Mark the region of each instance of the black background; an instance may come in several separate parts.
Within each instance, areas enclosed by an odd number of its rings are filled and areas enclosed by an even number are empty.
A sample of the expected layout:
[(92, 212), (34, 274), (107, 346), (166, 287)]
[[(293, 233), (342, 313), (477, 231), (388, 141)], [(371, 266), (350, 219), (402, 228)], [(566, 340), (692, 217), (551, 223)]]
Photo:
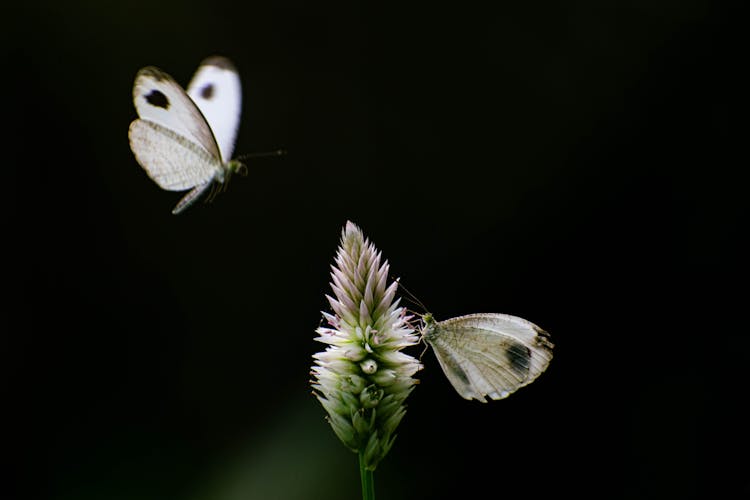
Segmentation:
[[(345, 220), (357, 222), (391, 263), (391, 272), (440, 319), (475, 312), (502, 312), (522, 316), (548, 329), (556, 345), (554, 359), (544, 376), (507, 400), (483, 405), (458, 398), (429, 353), (394, 448), (375, 473), (378, 498), (744, 498), (750, 494), (746, 455), (748, 444), (746, 298), (741, 241), (747, 221), (739, 106), (746, 90), (736, 75), (747, 59), (737, 50), (744, 28), (734, 7), (718, 2), (654, 2), (398, 3), (364, 2), (43, 2), (6, 8), (3, 33), (6, 121), (6, 186), (3, 204), (6, 257), (2, 373), (8, 443), (4, 498), (95, 499), (352, 499), (360, 495), (356, 458), (337, 441), (308, 385), (314, 334), (328, 289), (328, 273)], [(258, 159), (210, 205), (199, 203), (177, 218), (169, 213), (180, 195), (160, 190), (136, 164), (127, 142), (133, 76), (143, 66), (155, 64), (186, 85), (201, 59), (217, 53), (233, 59), (243, 80), (244, 106), (236, 154), (286, 148), (284, 159)]]

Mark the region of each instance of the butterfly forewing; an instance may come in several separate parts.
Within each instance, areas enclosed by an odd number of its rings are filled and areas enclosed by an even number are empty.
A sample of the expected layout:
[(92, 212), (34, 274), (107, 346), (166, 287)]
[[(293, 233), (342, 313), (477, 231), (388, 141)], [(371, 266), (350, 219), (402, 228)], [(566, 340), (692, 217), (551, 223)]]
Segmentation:
[(242, 97), (239, 75), (231, 62), (227, 58), (215, 56), (207, 59), (202, 62), (187, 89), (188, 94), (198, 107), (209, 124), (221, 154), (222, 161), (229, 161), (233, 152), (240, 118)]
[(221, 162), (221, 155), (213, 134), (206, 120), (199, 109), (182, 88), (167, 74), (155, 67), (147, 67), (140, 70), (136, 77), (133, 92), (134, 103), (138, 114), (141, 119), (158, 124), (199, 145), (209, 154)]
[[(464, 398), (483, 400), (485, 395), (493, 399), (502, 399), (522, 385), (526, 379), (528, 371), (521, 363), (509, 363), (508, 355), (509, 349), (518, 349), (511, 344), (496, 337), (484, 338), (471, 337), (477, 330), (459, 332), (447, 329), (433, 341), (433, 348), (440, 351), (437, 356), (447, 376), (457, 390)], [(450, 360), (450, 366), (446, 366), (445, 358)], [(467, 343), (461, 345), (462, 341)]]
[(466, 399), (475, 399), (485, 402), (485, 397), (503, 399), (518, 389), (530, 383), (544, 371), (552, 358), (552, 344), (544, 331), (532, 323), (514, 316), (499, 314), (475, 314), (433, 323), (427, 328), (425, 339), (432, 347), (446, 376), (459, 394)]

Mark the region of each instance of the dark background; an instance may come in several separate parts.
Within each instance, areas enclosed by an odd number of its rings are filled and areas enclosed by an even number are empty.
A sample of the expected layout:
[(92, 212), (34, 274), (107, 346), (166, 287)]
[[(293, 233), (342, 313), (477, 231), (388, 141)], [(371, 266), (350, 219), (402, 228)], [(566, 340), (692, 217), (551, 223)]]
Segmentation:
[[(308, 385), (314, 334), (328, 291), (328, 273), (345, 220), (357, 222), (390, 262), (392, 273), (440, 319), (480, 311), (520, 315), (548, 329), (556, 345), (554, 359), (544, 376), (507, 400), (482, 405), (456, 396), (430, 352), (394, 447), (375, 474), (378, 498), (746, 498), (750, 491), (747, 469), (747, 367), (745, 249), (739, 244), (747, 225), (745, 161), (737, 157), (747, 140), (737, 109), (747, 90), (736, 76), (747, 60), (737, 48), (746, 30), (733, 6), (716, 1), (593, 1), (504, 4), (381, 2), (42, 2), (6, 6), (3, 20), (6, 169), (3, 205), (6, 256), (2, 377), (6, 437), (4, 498), (205, 500), (358, 498), (357, 458), (337, 441)], [(244, 106), (236, 154), (287, 148), (284, 159), (258, 159), (210, 205), (200, 203), (179, 217), (169, 214), (181, 195), (160, 190), (135, 162), (127, 141), (133, 78), (140, 67), (155, 64), (186, 85), (200, 60), (216, 53), (233, 59), (243, 80)]]

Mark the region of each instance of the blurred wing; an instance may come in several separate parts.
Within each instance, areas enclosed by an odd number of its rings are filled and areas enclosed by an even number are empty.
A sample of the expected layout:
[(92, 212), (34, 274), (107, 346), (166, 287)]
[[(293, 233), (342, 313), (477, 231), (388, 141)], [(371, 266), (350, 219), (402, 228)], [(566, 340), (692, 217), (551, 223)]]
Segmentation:
[(236, 69), (228, 59), (221, 57), (211, 57), (202, 62), (188, 87), (187, 93), (199, 108), (209, 124), (218, 145), (223, 163), (229, 161), (233, 152), (240, 119), (242, 97), (240, 80)]
[(552, 344), (547, 333), (532, 323), (518, 317), (501, 314), (475, 314), (454, 318), (436, 323), (425, 339), (432, 347), (445, 374), (458, 393), (466, 399), (476, 399), (486, 403), (485, 396), (495, 400), (502, 399), (536, 379), (547, 367), (552, 357)]
[(129, 129), (130, 146), (138, 162), (152, 179), (163, 189), (173, 191), (181, 191), (209, 183), (218, 173), (222, 172), (222, 166), (217, 157), (211, 155), (201, 147), (185, 137), (166, 127), (155, 122), (139, 119), (132, 122)]
[(180, 213), (186, 209), (190, 206), (213, 184), (209, 181), (204, 184), (197, 186), (186, 194), (177, 204), (172, 211), (172, 214), (176, 215)]
[(179, 135), (203, 148), (206, 152), (221, 161), (220, 151), (209, 126), (201, 112), (185, 91), (167, 74), (155, 67), (147, 67), (140, 70), (136, 76), (133, 92), (133, 99), (139, 117), (143, 120), (154, 123)]

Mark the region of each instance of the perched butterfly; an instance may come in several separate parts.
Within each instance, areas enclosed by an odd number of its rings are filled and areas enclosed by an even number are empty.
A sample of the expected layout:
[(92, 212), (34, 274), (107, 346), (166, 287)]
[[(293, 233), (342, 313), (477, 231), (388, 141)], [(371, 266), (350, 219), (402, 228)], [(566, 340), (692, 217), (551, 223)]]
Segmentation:
[(505, 398), (518, 389), (534, 381), (547, 367), (552, 357), (552, 344), (547, 333), (537, 326), (521, 318), (509, 315), (488, 313), (462, 316), (438, 322), (429, 313), (422, 316), (423, 326), (421, 334), (424, 341), (431, 346), (446, 376), (457, 392), (465, 399), (475, 399), (486, 403), (486, 397), (496, 400)]
[(172, 214), (178, 214), (188, 207), (214, 183), (226, 185), (234, 172), (245, 173), (247, 168), (240, 161), (231, 160), (241, 111), (241, 86), (237, 71), (228, 59), (221, 57), (211, 57), (202, 62), (186, 91), (171, 77), (159, 69), (151, 66), (143, 68), (137, 73), (133, 90), (133, 99), (139, 118), (130, 123), (129, 132), (130, 146), (138, 162), (150, 177), (163, 189), (173, 191), (190, 190), (173, 209)]

